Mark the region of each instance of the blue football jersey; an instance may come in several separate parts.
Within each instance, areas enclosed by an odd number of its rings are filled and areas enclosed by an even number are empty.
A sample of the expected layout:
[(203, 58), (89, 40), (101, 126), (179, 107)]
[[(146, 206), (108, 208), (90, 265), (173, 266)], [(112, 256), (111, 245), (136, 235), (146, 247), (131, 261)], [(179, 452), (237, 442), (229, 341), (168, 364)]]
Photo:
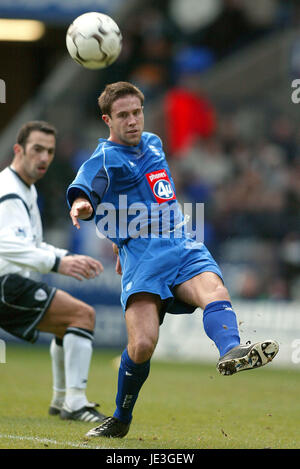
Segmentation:
[(89, 219), (94, 218), (99, 231), (120, 247), (130, 238), (154, 236), (155, 237), (167, 236), (182, 223), (183, 217), (181, 209), (176, 197), (175, 188), (165, 156), (160, 138), (154, 134), (147, 132), (143, 132), (139, 145), (135, 146), (122, 145), (105, 139), (99, 139), (99, 143), (93, 154), (80, 168), (75, 179), (68, 188), (67, 193), (69, 207), (82, 191), (88, 196), (93, 208), (93, 214)]

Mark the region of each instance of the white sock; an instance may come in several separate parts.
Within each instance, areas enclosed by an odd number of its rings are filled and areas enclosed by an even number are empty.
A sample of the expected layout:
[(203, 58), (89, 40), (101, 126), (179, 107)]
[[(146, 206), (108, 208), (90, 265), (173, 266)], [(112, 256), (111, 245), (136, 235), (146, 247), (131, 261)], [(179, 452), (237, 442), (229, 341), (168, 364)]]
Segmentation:
[(65, 395), (65, 378), (64, 355), (64, 350), (62, 345), (57, 344), (56, 338), (53, 338), (50, 345), (50, 352), (52, 368), (53, 388), (53, 392), (51, 404), (56, 406), (61, 407), (64, 401)]
[(85, 392), (87, 384), (90, 363), (92, 355), (92, 334), (78, 335), (82, 330), (79, 328), (69, 328), (64, 337), (63, 342), (65, 361), (65, 371), (66, 389), (65, 404), (69, 409), (74, 411), (86, 405), (88, 402)]
[(85, 389), (73, 388), (67, 388), (67, 389), (64, 401), (64, 406), (67, 410), (71, 411), (75, 411), (87, 405), (88, 401), (86, 396)]

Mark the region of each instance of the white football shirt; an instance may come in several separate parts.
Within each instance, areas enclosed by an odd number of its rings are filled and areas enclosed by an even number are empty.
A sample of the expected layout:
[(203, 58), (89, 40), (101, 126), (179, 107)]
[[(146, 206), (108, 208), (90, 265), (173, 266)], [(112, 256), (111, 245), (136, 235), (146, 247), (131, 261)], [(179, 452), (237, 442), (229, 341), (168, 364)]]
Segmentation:
[(47, 273), (51, 271), (57, 260), (67, 254), (67, 250), (57, 248), (47, 243), (43, 242), (43, 235), (41, 219), (37, 201), (37, 192), (34, 185), (27, 185), (11, 167), (6, 167), (0, 174), (0, 276), (8, 274), (17, 273), (25, 277), (29, 277), (32, 271), (43, 273)]

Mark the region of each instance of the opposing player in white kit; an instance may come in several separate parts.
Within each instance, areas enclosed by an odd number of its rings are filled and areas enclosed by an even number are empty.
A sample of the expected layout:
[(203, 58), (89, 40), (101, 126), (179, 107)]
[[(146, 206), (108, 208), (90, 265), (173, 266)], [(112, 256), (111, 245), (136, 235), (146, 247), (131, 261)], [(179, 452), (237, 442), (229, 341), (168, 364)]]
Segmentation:
[(34, 183), (44, 176), (54, 157), (56, 140), (56, 129), (44, 121), (33, 121), (25, 124), (18, 133), (17, 142), (13, 147), (14, 153), (12, 164), (0, 172), (0, 327), (15, 336), (30, 342), (35, 342), (40, 331), (54, 334), (50, 349), (52, 360), (53, 382), (53, 395), (49, 410), (52, 415), (60, 415), (62, 419), (67, 419), (94, 422), (101, 422), (105, 416), (96, 410), (97, 404), (89, 402), (85, 394), (92, 351), (93, 333), (96, 313), (92, 307), (61, 290), (29, 278), (31, 272), (47, 273), (51, 271), (73, 277), (79, 280), (93, 278), (99, 275), (103, 269), (100, 262), (88, 256), (71, 255), (66, 251), (43, 242), (42, 227), (37, 201), (37, 193)]

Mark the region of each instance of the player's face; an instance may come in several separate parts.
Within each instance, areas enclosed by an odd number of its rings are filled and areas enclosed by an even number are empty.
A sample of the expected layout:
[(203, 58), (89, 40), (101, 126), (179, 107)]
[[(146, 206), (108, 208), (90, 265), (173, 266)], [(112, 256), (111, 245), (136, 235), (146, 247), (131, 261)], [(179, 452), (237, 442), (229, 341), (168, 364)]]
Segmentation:
[(45, 175), (54, 157), (55, 149), (55, 135), (49, 134), (39, 131), (32, 131), (28, 137), (24, 149), (22, 145), (16, 144), (14, 148), (16, 157), (16, 169), (22, 178), (29, 184), (34, 183)]
[(110, 135), (109, 140), (123, 145), (134, 146), (139, 144), (144, 127), (144, 119), (143, 108), (140, 100), (137, 96), (130, 95), (117, 99), (112, 105), (110, 116), (106, 115), (102, 117), (110, 129)]

